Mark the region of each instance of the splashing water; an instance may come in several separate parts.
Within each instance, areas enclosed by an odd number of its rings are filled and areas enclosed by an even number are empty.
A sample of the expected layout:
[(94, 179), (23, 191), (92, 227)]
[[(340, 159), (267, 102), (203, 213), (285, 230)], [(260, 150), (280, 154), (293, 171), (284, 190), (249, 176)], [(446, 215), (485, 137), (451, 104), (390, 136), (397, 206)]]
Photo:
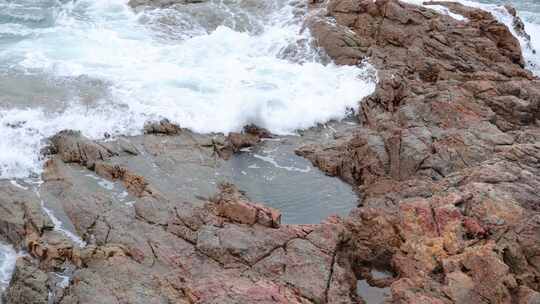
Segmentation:
[(305, 6), (284, 1), (225, 0), (183, 5), (172, 8), (136, 12), (128, 6), (125, 0), (84, 0), (62, 3), (52, 0), (0, 0), (0, 133), (0, 178), (21, 177), (39, 173), (41, 166), (39, 152), (45, 138), (65, 128), (81, 130), (87, 137), (100, 138), (106, 133), (114, 135), (133, 135), (139, 133), (145, 121), (165, 117), (197, 132), (228, 132), (236, 130), (249, 123), (255, 123), (276, 133), (286, 134), (325, 121), (344, 117), (347, 108), (355, 108), (359, 101), (375, 89), (374, 73), (368, 65), (360, 67), (325, 64), (323, 56), (312, 45), (310, 34), (302, 28), (302, 20), (306, 10)]
[[(10, 283), (11, 277), (15, 268), (16, 260), (18, 255), (12, 246), (0, 243), (0, 293), (4, 292)], [(0, 298), (0, 303), (2, 302)]]

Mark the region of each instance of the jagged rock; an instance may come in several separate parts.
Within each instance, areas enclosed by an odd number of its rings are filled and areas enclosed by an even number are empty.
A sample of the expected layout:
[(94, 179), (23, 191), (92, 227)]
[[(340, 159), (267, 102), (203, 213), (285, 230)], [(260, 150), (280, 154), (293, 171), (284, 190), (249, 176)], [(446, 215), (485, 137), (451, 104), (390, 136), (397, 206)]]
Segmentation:
[(529, 34), (525, 31), (525, 26), (521, 18), (518, 16), (517, 11), (511, 4), (505, 4), (504, 6), (510, 15), (514, 18), (513, 22), (513, 26), (516, 33), (527, 41), (528, 41), (530, 48), (530, 42), (531, 38)]
[[(369, 57), (379, 71), (380, 78), (375, 94), (364, 101), (360, 109), (360, 117), (367, 128), (358, 131), (352, 140), (336, 141), (335, 145), (318, 149), (302, 148), (297, 153), (310, 159), (325, 172), (339, 176), (351, 183), (369, 184), (383, 176), (390, 175), (396, 179), (405, 179), (419, 171), (434, 178), (444, 177), (450, 173), (486, 159), (493, 153), (495, 146), (513, 144), (513, 138), (499, 130), (507, 131), (533, 124), (538, 116), (538, 80), (531, 80), (530, 73), (520, 68), (523, 62), (518, 42), (502, 24), (498, 24), (490, 14), (454, 3), (438, 3), (473, 20), (465, 27), (458, 21), (446, 16), (439, 15), (429, 10), (394, 1), (335, 1), (328, 3), (328, 14), (336, 19), (340, 26), (335, 26), (318, 17), (312, 17), (308, 23), (319, 43), (337, 61), (349, 62), (351, 46), (335, 44), (334, 40), (353, 35), (366, 50), (353, 56), (357, 62)], [(390, 44), (383, 33), (399, 30), (407, 37), (407, 45)], [(437, 67), (437, 77), (426, 77), (424, 66)], [(467, 44), (473, 40), (483, 44), (482, 49)], [(496, 81), (488, 77), (483, 77), (481, 73), (499, 76)], [(369, 24), (383, 24), (380, 28)], [(326, 34), (329, 27), (333, 34)], [(466, 62), (458, 58), (467, 58)]]
[[(118, 299), (132, 303), (239, 303), (322, 303), (333, 301), (340, 303), (353, 303), (355, 282), (353, 270), (342, 245), (348, 237), (341, 219), (333, 218), (320, 225), (281, 225), (279, 211), (251, 202), (232, 184), (223, 184), (212, 199), (188, 202), (179, 200), (169, 192), (157, 191), (156, 179), (147, 178), (149, 172), (138, 173), (129, 165), (149, 151), (137, 155), (118, 153), (107, 159), (97, 161), (91, 170), (98, 175), (90, 180), (102, 178), (119, 183), (134, 200), (130, 206), (114, 201), (88, 184), (87, 174), (81, 174), (77, 166), (68, 165), (58, 156), (53, 156), (47, 163), (40, 192), (46, 200), (62, 207), (77, 232), (89, 245), (79, 249), (52, 230), (34, 237), (30, 245), (30, 254), (38, 259), (42, 270), (73, 268), (69, 286), (53, 298), (60, 303), (118, 303)], [(181, 145), (174, 145), (155, 154), (173, 158)], [(193, 139), (197, 137), (183, 132), (178, 137), (189, 136)], [(117, 144), (108, 140), (107, 145), (112, 148)], [(299, 270), (310, 275), (297, 276)], [(135, 146), (142, 151), (148, 147)], [(163, 184), (171, 181), (157, 180)], [(183, 144), (186, 139), (177, 139)]]
[(22, 249), (27, 247), (28, 238), (32, 238), (36, 235), (41, 235), (46, 230), (51, 230), (54, 226), (49, 218), (44, 213), (37, 198), (23, 189), (14, 186), (10, 184), (1, 183), (0, 186), (0, 236), (3, 240), (12, 244), (17, 248)]
[(531, 304), (540, 303), (540, 293), (526, 287), (521, 287), (518, 292), (518, 303), (521, 304)]
[(254, 135), (261, 139), (264, 138), (271, 138), (273, 137), (271, 133), (271, 132), (266, 129), (259, 127), (258, 126), (253, 124), (251, 124), (244, 126), (244, 130), (243, 128), (244, 133)]
[(80, 251), (77, 245), (75, 244), (61, 232), (57, 231), (47, 231), (38, 237), (34, 235), (27, 238), (27, 251), (34, 257), (40, 259), (40, 269), (52, 271), (55, 269), (60, 269), (64, 263), (68, 262), (77, 266), (81, 265)]
[(101, 145), (81, 135), (79, 131), (66, 130), (58, 133), (50, 139), (55, 151), (62, 159), (65, 163), (78, 163), (92, 169), (97, 161), (105, 160), (113, 156), (112, 152)]
[(233, 152), (237, 152), (241, 150), (243, 148), (250, 147), (254, 145), (260, 140), (258, 136), (254, 134), (246, 133), (235, 133), (233, 132), (229, 134), (227, 138), (228, 144), (231, 148)]
[(172, 123), (168, 120), (164, 119), (158, 122), (147, 122), (144, 126), (144, 130), (145, 134), (158, 134), (171, 135), (175, 135), (179, 134), (182, 130), (180, 126), (176, 124)]
[(94, 170), (98, 175), (111, 180), (121, 180), (127, 191), (133, 195), (137, 197), (152, 197), (159, 196), (158, 191), (151, 187), (144, 177), (140, 175), (134, 173), (127, 169), (117, 165), (114, 165), (100, 161), (95, 164)]
[(226, 140), (221, 147), (218, 148), (218, 153), (221, 157), (225, 159), (230, 159), (231, 155), (240, 151), (241, 149), (251, 147), (255, 145), (265, 138), (270, 138), (272, 137), (271, 133), (267, 130), (251, 124), (244, 127), (243, 132), (240, 133), (236, 132), (232, 132), (227, 136)]
[(213, 199), (217, 206), (217, 214), (234, 222), (250, 225), (254, 225), (255, 223), (272, 228), (279, 228), (281, 220), (281, 215), (279, 211), (272, 208), (257, 204), (250, 203), (245, 197), (234, 185), (228, 184), (222, 184), (220, 187), (220, 193)]

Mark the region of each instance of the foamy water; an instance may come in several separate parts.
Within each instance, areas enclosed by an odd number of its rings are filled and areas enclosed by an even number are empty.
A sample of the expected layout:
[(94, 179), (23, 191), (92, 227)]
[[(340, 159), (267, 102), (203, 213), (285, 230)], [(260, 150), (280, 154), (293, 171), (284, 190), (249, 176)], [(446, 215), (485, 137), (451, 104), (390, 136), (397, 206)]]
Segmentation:
[[(41, 165), (39, 154), (44, 139), (65, 128), (76, 129), (93, 138), (101, 138), (106, 133), (114, 135), (134, 135), (140, 132), (145, 121), (165, 117), (197, 132), (228, 132), (237, 130), (251, 122), (282, 134), (344, 116), (348, 108), (356, 108), (358, 102), (374, 90), (375, 82), (369, 67), (324, 65), (319, 52), (312, 47), (309, 33), (302, 30), (302, 17), (306, 7), (273, 1), (263, 8), (247, 1), (210, 2), (199, 10), (211, 15), (205, 19), (185, 9), (136, 13), (122, 0), (84, 0), (62, 4), (55, 1), (42, 0), (36, 5), (29, 1), (0, 2), (4, 11), (15, 11), (4, 24), (0, 24), (0, 78), (32, 78), (27, 88), (15, 88), (22, 80), (7, 88), (0, 86), (0, 107), (0, 177), (22, 177), (39, 172)], [(211, 23), (221, 17), (222, 24)], [(45, 8), (36, 13), (40, 5)]]
[[(18, 256), (16, 252), (12, 246), (0, 243), (0, 293), (2, 293), (8, 286), (10, 282), (12, 274), (15, 268), (16, 260)], [(0, 298), (0, 304), (2, 301)]]

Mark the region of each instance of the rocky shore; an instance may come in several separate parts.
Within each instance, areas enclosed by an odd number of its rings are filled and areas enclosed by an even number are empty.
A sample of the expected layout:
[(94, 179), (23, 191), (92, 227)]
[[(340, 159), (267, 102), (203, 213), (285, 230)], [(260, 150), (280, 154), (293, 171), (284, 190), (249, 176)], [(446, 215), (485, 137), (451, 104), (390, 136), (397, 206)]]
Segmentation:
[[(455, 3), (431, 2), (426, 4), (443, 5), (466, 20), (459, 20), (422, 8), (394, 1), (360, 1), (330, 0), (325, 12), (311, 19), (310, 26), (321, 46), (338, 62), (351, 65), (367, 58), (380, 71), (377, 92), (361, 104), (359, 114), (362, 125), (354, 134), (329, 145), (304, 147), (297, 151), (330, 175), (338, 176), (357, 187), (363, 195), (362, 205), (345, 220), (346, 230), (350, 232), (354, 265), (362, 265), (368, 269), (382, 265), (395, 274), (395, 279), (384, 284), (391, 287), (393, 303), (539, 303), (540, 199), (538, 192), (540, 150), (538, 121), (540, 113), (540, 81), (525, 69), (519, 43), (509, 30), (488, 13)], [(514, 22), (519, 28), (520, 20)]]
[[(540, 109), (540, 80), (527, 71), (518, 40), (488, 12), (454, 3), (434, 2), (465, 18), (458, 20), (430, 9), (391, 0), (331, 0), (326, 3), (313, 2), (306, 23), (319, 46), (338, 64), (358, 64), (367, 59), (378, 71), (377, 91), (359, 104), (357, 124), (336, 123), (330, 128), (307, 129), (291, 143), (298, 153), (330, 176), (336, 176), (355, 187), (361, 202), (346, 218), (330, 217), (318, 225), (282, 225), (280, 211), (249, 200), (235, 185), (220, 182), (232, 155), (273, 135), (262, 129), (248, 125), (241, 134), (195, 134), (165, 120), (147, 124), (144, 135), (95, 142), (74, 131), (62, 131), (50, 139), (50, 147), (43, 152), (49, 156), (39, 183), (24, 185), (7, 181), (0, 182), (0, 239), (26, 254), (19, 256), (11, 283), (4, 295), (5, 303), (366, 303), (357, 282), (364, 279), (370, 286), (390, 289), (386, 303), (508, 303), (527, 304), (540, 303)], [(374, 274), (381, 271), (391, 275), (382, 278)]]

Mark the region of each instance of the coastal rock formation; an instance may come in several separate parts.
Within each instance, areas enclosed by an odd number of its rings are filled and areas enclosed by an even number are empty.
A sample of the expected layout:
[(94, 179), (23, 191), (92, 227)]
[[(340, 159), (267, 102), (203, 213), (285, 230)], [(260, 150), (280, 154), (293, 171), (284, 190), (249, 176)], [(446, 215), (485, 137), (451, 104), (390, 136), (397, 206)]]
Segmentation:
[(96, 162), (110, 158), (113, 154), (110, 150), (99, 144), (91, 141), (85, 138), (78, 131), (66, 130), (57, 134), (50, 139), (53, 148), (48, 150), (55, 151), (52, 153), (58, 153), (64, 162), (69, 163), (78, 163), (89, 168), (93, 168)]
[(323, 13), (311, 18), (309, 25), (319, 44), (338, 63), (355, 64), (366, 59), (378, 69), (379, 82), (375, 93), (361, 103), (358, 115), (362, 125), (353, 135), (323, 146), (309, 145), (296, 150), (298, 154), (306, 157), (328, 174), (339, 177), (357, 187), (363, 198), (362, 205), (345, 221), (352, 237), (351, 244), (357, 264), (369, 268), (381, 265), (396, 275), (391, 283), (391, 303), (530, 303), (539, 297), (540, 268), (536, 259), (540, 245), (539, 217), (540, 201), (538, 194), (540, 149), (538, 120), (540, 112), (540, 81), (522, 66), (524, 62), (517, 39), (489, 13), (459, 4), (438, 1), (425, 3), (447, 6), (451, 12), (464, 16), (467, 20), (458, 20), (425, 8), (394, 1), (363, 1), (331, 0)]
[[(43, 211), (33, 195), (24, 196), (27, 190), (7, 184), (6, 197), (0, 200), (0, 211), (9, 208), (11, 226), (0, 233), (12, 237), (11, 243), (20, 244), (19, 248), (27, 251), (30, 255), (19, 259), (14, 277), (7, 294), (8, 303), (44, 303), (42, 290), (50, 291), (53, 303), (331, 303), (355, 303), (355, 276), (343, 245), (350, 238), (340, 218), (332, 218), (318, 225), (281, 225), (279, 211), (251, 202), (232, 184), (222, 184), (217, 189), (218, 193), (210, 198), (199, 197), (186, 201), (174, 184), (174, 178), (165, 179), (166, 170), (160, 167), (158, 176), (153, 176), (131, 164), (147, 161), (157, 162), (159, 156), (170, 159), (184, 150), (201, 149), (198, 158), (202, 165), (177, 163), (179, 170), (195, 165), (203, 169), (207, 160), (221, 161), (211, 145), (179, 145), (191, 137), (202, 142), (209, 142), (212, 136), (192, 134), (188, 131), (166, 138), (174, 143), (164, 142), (162, 134), (150, 134), (135, 138), (102, 143), (92, 141), (75, 132), (64, 131), (54, 136), (52, 151), (57, 151), (46, 164), (39, 196), (54, 208), (63, 210), (75, 232), (84, 239), (85, 244), (77, 244), (43, 218)], [(96, 159), (92, 168), (74, 157), (65, 157), (67, 147), (101, 147), (110, 152), (107, 157)], [(117, 200), (107, 191), (92, 186), (97, 177), (118, 184), (127, 191), (131, 202)], [(69, 283), (61, 290), (50, 272), (69, 274)], [(127, 141), (136, 151), (160, 151), (153, 156), (143, 156), (123, 151)], [(34, 222), (38, 223), (30, 231), (25, 227)], [(81, 175), (81, 166), (86, 173)], [(95, 178), (84, 178), (90, 174)]]

